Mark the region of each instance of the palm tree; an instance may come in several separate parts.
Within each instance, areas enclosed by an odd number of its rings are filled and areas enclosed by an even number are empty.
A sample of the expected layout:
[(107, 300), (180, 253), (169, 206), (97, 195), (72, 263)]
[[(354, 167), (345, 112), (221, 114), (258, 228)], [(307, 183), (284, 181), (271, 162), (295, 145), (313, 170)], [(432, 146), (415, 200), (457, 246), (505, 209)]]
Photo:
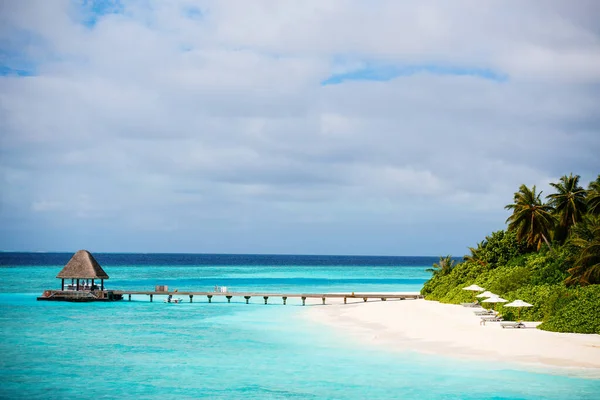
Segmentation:
[(574, 230), (574, 234), (569, 243), (576, 248), (577, 254), (574, 259), (574, 266), (568, 270), (569, 276), (566, 281), (567, 284), (575, 284), (577, 283), (581, 285), (596, 284), (600, 283), (600, 217), (596, 216), (590, 216), (585, 219), (585, 223), (578, 225)]
[(469, 261), (480, 264), (480, 265), (484, 265), (486, 264), (484, 260), (483, 261), (482, 256), (481, 254), (484, 249), (485, 246), (484, 241), (482, 241), (478, 243), (476, 248), (470, 247), (469, 248), (471, 254), (469, 255), (465, 255), (463, 258), (464, 261)]
[(425, 271), (431, 272), (435, 275), (446, 275), (450, 273), (455, 266), (455, 260), (451, 258), (451, 254), (444, 257), (440, 257), (439, 263), (434, 263), (432, 267)]
[(562, 239), (568, 236), (572, 227), (581, 221), (587, 210), (586, 197), (587, 193), (585, 189), (579, 185), (580, 176), (571, 174), (568, 176), (562, 176), (558, 183), (549, 183), (558, 191), (545, 197), (549, 200), (549, 205), (553, 207), (559, 221), (559, 228), (561, 232)]
[(600, 176), (599, 174), (595, 181), (590, 182), (588, 187), (587, 200), (587, 207), (590, 214), (596, 215), (600, 215)]
[(542, 192), (536, 194), (536, 188), (534, 185), (531, 190), (525, 185), (521, 185), (518, 192), (514, 193), (514, 203), (506, 206), (504, 208), (513, 210), (513, 214), (506, 220), (509, 231), (516, 230), (517, 240), (526, 240), (528, 246), (532, 247), (536, 246), (537, 250), (541, 249), (542, 242), (545, 242), (552, 252), (553, 251), (548, 239), (555, 224), (555, 220), (551, 214), (552, 207), (543, 203), (540, 199)]

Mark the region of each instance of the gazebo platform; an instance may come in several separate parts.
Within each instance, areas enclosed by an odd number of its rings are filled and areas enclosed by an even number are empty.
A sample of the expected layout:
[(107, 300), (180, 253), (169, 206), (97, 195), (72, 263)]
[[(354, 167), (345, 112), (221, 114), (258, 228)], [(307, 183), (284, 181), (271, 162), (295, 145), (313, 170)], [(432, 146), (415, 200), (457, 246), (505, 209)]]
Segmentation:
[(84, 302), (109, 302), (123, 300), (123, 295), (115, 293), (112, 291), (103, 291), (99, 290), (91, 291), (76, 291), (68, 290), (70, 291), (56, 290), (45, 290), (43, 295), (37, 298), (37, 300), (50, 301)]
[[(61, 290), (47, 290), (36, 300), (55, 301), (82, 302), (97, 302), (117, 301), (123, 298), (122, 294), (115, 293), (111, 290), (105, 290), (104, 280), (110, 278), (88, 250), (78, 250), (56, 277), (61, 280)], [(65, 285), (65, 279), (70, 279), (72, 283)], [(100, 280), (100, 284), (96, 285), (97, 280)]]

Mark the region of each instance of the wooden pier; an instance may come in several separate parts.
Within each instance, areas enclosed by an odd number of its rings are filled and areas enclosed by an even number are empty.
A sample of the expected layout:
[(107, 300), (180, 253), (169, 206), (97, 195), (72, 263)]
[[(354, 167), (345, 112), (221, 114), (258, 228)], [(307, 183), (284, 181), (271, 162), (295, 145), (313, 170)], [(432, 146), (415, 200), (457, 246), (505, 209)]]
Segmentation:
[(393, 294), (387, 293), (375, 294), (371, 293), (367, 294), (353, 293), (330, 293), (318, 294), (312, 293), (303, 294), (265, 293), (235, 292), (201, 292), (179, 291), (138, 291), (114, 290), (113, 293), (124, 297), (128, 295), (128, 300), (131, 301), (131, 295), (147, 295), (152, 303), (155, 295), (164, 296), (188, 296), (191, 304), (195, 297), (206, 297), (208, 303), (212, 302), (213, 297), (225, 297), (230, 304), (232, 298), (243, 298), (248, 305), (251, 298), (263, 298), (264, 304), (268, 304), (268, 298), (281, 298), (283, 306), (287, 304), (287, 299), (292, 298), (297, 298), (302, 300), (302, 305), (306, 305), (306, 299), (321, 299), (323, 305), (328, 298), (344, 299), (344, 304), (346, 304), (348, 299), (362, 299), (365, 303), (370, 299), (374, 299), (383, 301), (390, 300), (420, 299), (424, 297), (420, 294), (406, 293), (401, 293)]
[[(208, 304), (212, 302), (213, 297), (225, 297), (229, 304), (234, 297), (245, 299), (245, 304), (249, 304), (251, 298), (262, 298), (267, 305), (269, 298), (281, 298), (283, 305), (287, 304), (288, 299), (293, 298), (302, 299), (302, 305), (306, 305), (306, 299), (321, 299), (323, 306), (327, 299), (343, 299), (345, 305), (348, 299), (362, 299), (365, 303), (370, 299), (375, 299), (383, 301), (392, 300), (419, 299), (424, 297), (417, 293), (310, 293), (300, 294), (296, 293), (228, 292), (225, 287), (221, 287), (222, 291), (218, 291), (219, 287), (215, 285), (215, 291), (210, 292), (204, 291), (168, 291), (168, 287), (163, 285), (156, 285), (154, 291), (124, 290), (105, 290), (104, 281), (110, 278), (91, 254), (86, 250), (78, 250), (56, 277), (61, 280), (61, 290), (47, 290), (37, 299), (47, 301), (89, 302), (102, 301), (120, 301), (127, 295), (130, 302), (132, 295), (148, 295), (151, 303), (155, 295), (168, 297), (169, 303), (173, 296), (188, 296), (191, 304), (195, 298), (206, 297)], [(65, 281), (70, 279), (72, 283), (65, 285)], [(96, 285), (99, 279), (100, 286)]]

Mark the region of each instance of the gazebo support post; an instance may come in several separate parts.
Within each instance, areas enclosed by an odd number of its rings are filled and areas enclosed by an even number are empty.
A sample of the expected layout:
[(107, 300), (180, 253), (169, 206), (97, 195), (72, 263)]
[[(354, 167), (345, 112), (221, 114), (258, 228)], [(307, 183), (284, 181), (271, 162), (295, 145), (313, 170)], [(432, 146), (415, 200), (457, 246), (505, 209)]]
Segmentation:
[(76, 290), (79, 291), (80, 285), (80, 281), (78, 278), (77, 281)]
[(101, 289), (103, 292), (104, 288), (104, 284), (103, 283), (104, 279), (101, 279)]

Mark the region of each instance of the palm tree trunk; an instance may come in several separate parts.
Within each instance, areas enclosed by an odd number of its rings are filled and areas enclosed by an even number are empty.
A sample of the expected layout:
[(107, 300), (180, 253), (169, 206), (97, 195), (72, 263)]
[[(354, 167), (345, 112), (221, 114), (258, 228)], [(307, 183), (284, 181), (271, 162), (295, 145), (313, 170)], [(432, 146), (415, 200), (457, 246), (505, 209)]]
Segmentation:
[(542, 237), (545, 242), (549, 248), (552, 254), (554, 254), (553, 248), (551, 246), (549, 242), (545, 236), (544, 234), (541, 234)]

